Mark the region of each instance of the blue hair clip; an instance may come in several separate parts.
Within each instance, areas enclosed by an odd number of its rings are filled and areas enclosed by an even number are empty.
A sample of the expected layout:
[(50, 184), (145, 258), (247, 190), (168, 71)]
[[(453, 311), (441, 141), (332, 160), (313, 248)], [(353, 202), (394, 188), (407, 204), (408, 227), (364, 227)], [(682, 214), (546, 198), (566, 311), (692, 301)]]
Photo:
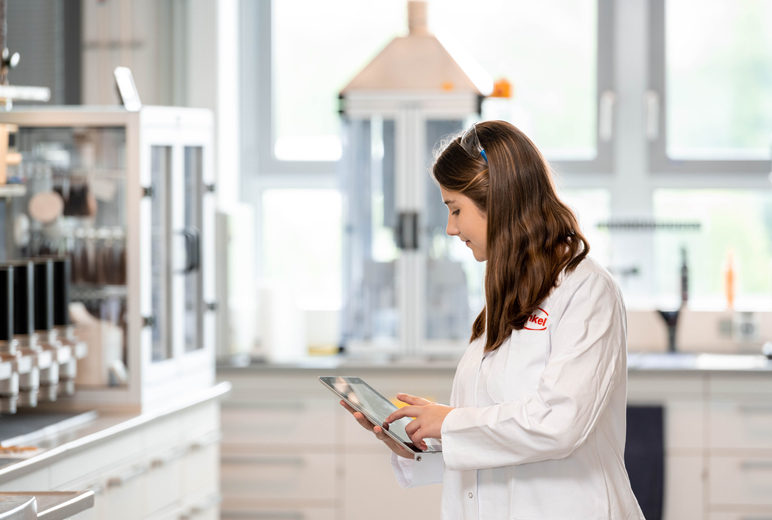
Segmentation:
[(487, 154), (481, 145), (476, 130), (476, 122), (472, 126), (463, 133), (460, 139), (460, 144), (467, 154), (471, 157), (475, 159), (482, 156), (487, 165), (488, 161)]

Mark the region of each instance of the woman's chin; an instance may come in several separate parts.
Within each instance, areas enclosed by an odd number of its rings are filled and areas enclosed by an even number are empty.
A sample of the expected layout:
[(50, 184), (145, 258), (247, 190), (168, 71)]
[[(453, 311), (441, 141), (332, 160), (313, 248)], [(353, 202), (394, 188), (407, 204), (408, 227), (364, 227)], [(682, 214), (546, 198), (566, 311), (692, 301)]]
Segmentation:
[(474, 257), (476, 261), (481, 262), (485, 262), (487, 259), (484, 254), (482, 254), (478, 251), (477, 250), (473, 250), (472, 252)]

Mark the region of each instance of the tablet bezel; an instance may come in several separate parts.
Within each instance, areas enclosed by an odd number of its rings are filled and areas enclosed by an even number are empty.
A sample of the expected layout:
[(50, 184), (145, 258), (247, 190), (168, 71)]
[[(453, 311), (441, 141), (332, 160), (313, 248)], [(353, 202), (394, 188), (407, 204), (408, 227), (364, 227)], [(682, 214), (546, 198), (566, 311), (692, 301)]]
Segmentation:
[(433, 444), (427, 443), (428, 449), (424, 451), (416, 447), (414, 443), (406, 443), (387, 429), (375, 419), (371, 415), (368, 411), (361, 406), (350, 401), (332, 385), (325, 381), (325, 378), (332, 379), (343, 379), (350, 385), (349, 379), (357, 379), (371, 390), (377, 395), (388, 402), (391, 403), (387, 398), (378, 392), (370, 385), (360, 377), (354, 376), (319, 376), (318, 378), (321, 383), (355, 410), (361, 413), (372, 425), (381, 427), (383, 432), (400, 445), (412, 453), (417, 454), (439, 452)]

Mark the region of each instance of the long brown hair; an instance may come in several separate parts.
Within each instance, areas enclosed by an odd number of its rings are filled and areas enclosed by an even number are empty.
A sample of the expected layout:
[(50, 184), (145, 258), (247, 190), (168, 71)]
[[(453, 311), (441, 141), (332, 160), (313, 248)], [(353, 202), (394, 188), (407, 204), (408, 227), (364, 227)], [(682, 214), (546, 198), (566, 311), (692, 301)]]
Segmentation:
[(487, 121), (475, 125), (479, 140), (488, 158), (487, 164), (482, 156), (473, 159), (459, 144), (460, 138), (453, 139), (439, 154), (432, 168), (434, 178), (442, 188), (467, 195), (487, 216), (487, 263), (485, 277), (485, 307), (474, 322), (470, 342), (487, 332), (485, 352), (497, 350), (515, 329), (520, 331), (557, 284), (560, 273), (572, 271), (587, 255), (590, 248), (572, 211), (558, 198), (548, 164), (531, 140), (513, 125), (503, 121)]

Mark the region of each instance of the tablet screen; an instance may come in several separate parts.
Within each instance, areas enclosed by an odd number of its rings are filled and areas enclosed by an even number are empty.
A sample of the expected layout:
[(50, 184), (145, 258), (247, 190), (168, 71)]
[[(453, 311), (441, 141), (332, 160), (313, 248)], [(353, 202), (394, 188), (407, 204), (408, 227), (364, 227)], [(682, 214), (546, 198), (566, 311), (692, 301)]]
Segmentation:
[[(320, 377), (323, 382), (334, 389), (352, 403), (367, 411), (370, 416), (382, 425), (387, 417), (399, 408), (359, 378), (355, 377)], [(413, 442), (405, 431), (405, 426), (412, 420), (408, 418), (402, 418), (390, 424), (389, 431), (409, 446), (413, 446)]]

